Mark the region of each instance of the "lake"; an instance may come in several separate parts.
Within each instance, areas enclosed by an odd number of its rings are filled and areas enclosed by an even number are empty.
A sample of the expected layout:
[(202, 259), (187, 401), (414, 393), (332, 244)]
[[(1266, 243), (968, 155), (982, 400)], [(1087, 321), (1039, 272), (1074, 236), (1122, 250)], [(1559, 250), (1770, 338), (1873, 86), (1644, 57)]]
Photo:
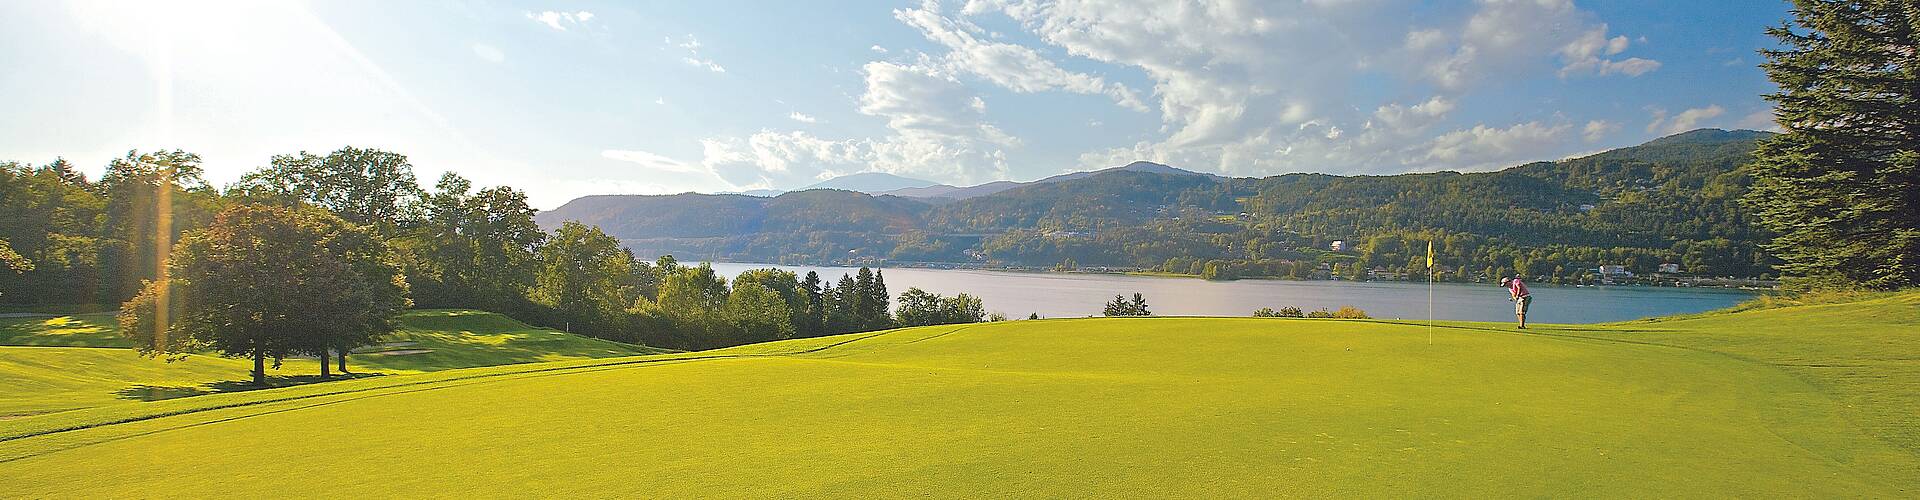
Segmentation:
[[(981, 298), (987, 310), (1020, 319), (1037, 312), (1042, 317), (1082, 317), (1099, 315), (1115, 294), (1142, 293), (1155, 315), (1248, 316), (1257, 308), (1295, 306), (1307, 311), (1353, 305), (1378, 318), (1427, 319), (1430, 289), (1426, 283), (1262, 280), (1208, 281), (1198, 279), (1100, 274), (1047, 273), (907, 268), (883, 268), (888, 291), (895, 296), (911, 287), (945, 295), (967, 293)], [(1754, 293), (1736, 290), (1652, 287), (1571, 287), (1529, 285), (1534, 298), (1528, 321), (1544, 323), (1593, 323), (1622, 321), (1648, 317), (1701, 312), (1729, 307), (1754, 297)], [(1513, 308), (1504, 289), (1488, 284), (1439, 283), (1432, 286), (1432, 315), (1433, 319), (1484, 321), (1513, 321)], [(836, 282), (841, 275), (857, 273), (857, 268), (797, 266), (738, 263), (713, 263), (715, 271), (730, 278), (748, 269), (775, 267), (805, 275), (808, 271), (818, 272), (825, 281)]]

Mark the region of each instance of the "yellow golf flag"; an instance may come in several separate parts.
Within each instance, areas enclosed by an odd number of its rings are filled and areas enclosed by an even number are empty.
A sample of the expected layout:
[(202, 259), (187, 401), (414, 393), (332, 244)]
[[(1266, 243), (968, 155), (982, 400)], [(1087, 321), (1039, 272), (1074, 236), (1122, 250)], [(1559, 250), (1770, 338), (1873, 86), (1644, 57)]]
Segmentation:
[(1433, 268), (1435, 263), (1435, 254), (1432, 243), (1430, 240), (1427, 247), (1427, 259), (1426, 263), (1428, 268)]

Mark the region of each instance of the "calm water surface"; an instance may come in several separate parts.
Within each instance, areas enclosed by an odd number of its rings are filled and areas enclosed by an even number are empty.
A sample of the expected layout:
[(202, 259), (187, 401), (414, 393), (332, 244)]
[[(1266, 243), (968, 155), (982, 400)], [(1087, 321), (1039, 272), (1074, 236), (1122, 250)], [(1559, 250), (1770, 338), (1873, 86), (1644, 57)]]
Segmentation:
[[(1035, 312), (1044, 317), (1078, 317), (1098, 315), (1115, 294), (1143, 293), (1153, 314), (1165, 315), (1248, 316), (1257, 308), (1294, 306), (1309, 311), (1320, 308), (1335, 309), (1345, 305), (1357, 306), (1377, 318), (1427, 319), (1430, 290), (1426, 283), (1252, 280), (1218, 282), (1195, 279), (1095, 274), (1028, 273), (993, 271), (893, 268), (883, 269), (888, 291), (895, 296), (912, 286), (943, 295), (967, 293), (980, 297), (988, 310), (1019, 318)], [(1705, 311), (1729, 307), (1753, 297), (1752, 293), (1732, 290), (1649, 287), (1562, 287), (1532, 284), (1533, 303), (1528, 321), (1547, 323), (1599, 323)], [(1440, 284), (1432, 286), (1432, 317), (1436, 319), (1485, 321), (1513, 321), (1513, 307), (1504, 290), (1494, 285)], [(857, 273), (857, 268), (793, 266), (738, 263), (713, 263), (717, 272), (730, 278), (748, 269), (775, 267), (803, 274), (816, 271), (828, 282), (836, 282), (841, 275)]]

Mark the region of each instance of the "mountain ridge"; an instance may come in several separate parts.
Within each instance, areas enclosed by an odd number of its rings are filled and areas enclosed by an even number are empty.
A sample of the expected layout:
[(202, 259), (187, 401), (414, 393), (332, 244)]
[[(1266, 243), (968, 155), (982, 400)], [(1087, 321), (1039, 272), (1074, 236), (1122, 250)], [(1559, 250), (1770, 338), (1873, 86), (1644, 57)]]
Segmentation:
[[(1737, 274), (1759, 269), (1761, 235), (1737, 200), (1749, 182), (1742, 167), (1765, 132), (1698, 130), (1577, 158), (1527, 163), (1492, 172), (1443, 172), (1364, 176), (1299, 173), (1257, 178), (1229, 178), (1145, 162), (996, 186), (996, 192), (963, 198), (876, 195), (844, 190), (803, 190), (766, 198), (737, 195), (637, 195), (582, 198), (535, 217), (545, 227), (570, 219), (598, 225), (640, 254), (674, 254), (686, 258), (789, 263), (934, 262), (1014, 266), (1052, 266), (1068, 260), (1081, 265), (1145, 268), (1173, 266), (1172, 259), (1188, 258), (1254, 262), (1270, 260), (1322, 260), (1329, 240), (1362, 240), (1373, 235), (1428, 231), (1459, 235), (1472, 245), (1496, 245), (1517, 252), (1541, 252), (1542, 259), (1583, 259), (1568, 265), (1628, 259), (1640, 270), (1692, 253), (1699, 264)], [(1472, 257), (1485, 262), (1513, 262), (1521, 257), (1481, 252)], [(935, 194), (935, 186), (922, 186), (918, 194)]]

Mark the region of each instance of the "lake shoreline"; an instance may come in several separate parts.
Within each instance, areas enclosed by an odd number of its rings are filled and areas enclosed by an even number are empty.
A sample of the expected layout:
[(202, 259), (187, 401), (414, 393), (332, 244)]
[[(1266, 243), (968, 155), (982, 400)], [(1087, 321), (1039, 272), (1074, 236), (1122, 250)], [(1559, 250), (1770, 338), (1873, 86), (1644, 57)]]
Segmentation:
[[(1096, 270), (1064, 270), (1055, 268), (994, 266), (939, 263), (927, 263), (920, 265), (783, 264), (733, 262), (726, 264), (757, 265), (778, 267), (829, 268), (915, 269), (957, 271), (984, 271), (1027, 274), (1106, 275), (1185, 279), (1195, 279), (1212, 282), (1249, 281), (1384, 283), (1406, 283), (1421, 284), (1427, 281), (1380, 279), (1355, 280), (1341, 279), (1307, 279), (1279, 276), (1248, 276), (1222, 280), (1205, 278), (1199, 274), (1107, 268)], [(1722, 279), (1697, 278), (1702, 282), (1727, 283), (1723, 285), (1681, 285), (1637, 282), (1627, 283), (1565, 284), (1529, 281), (1529, 286), (1552, 286), (1590, 288), (1656, 288), (1722, 290), (1736, 290), (1754, 292), (1774, 291), (1779, 289), (1778, 281), (1744, 278)], [(1440, 280), (1435, 284), (1492, 284), (1492, 281), (1462, 281)], [(700, 261), (712, 264), (719, 261)]]
[[(1244, 317), (1261, 308), (1297, 307), (1307, 311), (1354, 306), (1377, 318), (1457, 320), (1466, 321), (1512, 321), (1513, 307), (1502, 289), (1486, 283), (1474, 283), (1381, 281), (1250, 279), (1227, 281), (1104, 272), (881, 267), (891, 295), (913, 288), (945, 295), (965, 293), (982, 298), (988, 311), (1013, 316), (1074, 317), (1097, 316), (1115, 295), (1143, 294), (1156, 315)], [(1534, 286), (1536, 299), (1530, 323), (1606, 323), (1680, 314), (1692, 314), (1733, 307), (1759, 295), (1738, 289), (1635, 286), (1579, 286), (1540, 284)], [(757, 263), (711, 262), (719, 274), (733, 276), (747, 270), (774, 267), (802, 274), (814, 270), (830, 285), (843, 275), (857, 272), (858, 267), (802, 266)]]

